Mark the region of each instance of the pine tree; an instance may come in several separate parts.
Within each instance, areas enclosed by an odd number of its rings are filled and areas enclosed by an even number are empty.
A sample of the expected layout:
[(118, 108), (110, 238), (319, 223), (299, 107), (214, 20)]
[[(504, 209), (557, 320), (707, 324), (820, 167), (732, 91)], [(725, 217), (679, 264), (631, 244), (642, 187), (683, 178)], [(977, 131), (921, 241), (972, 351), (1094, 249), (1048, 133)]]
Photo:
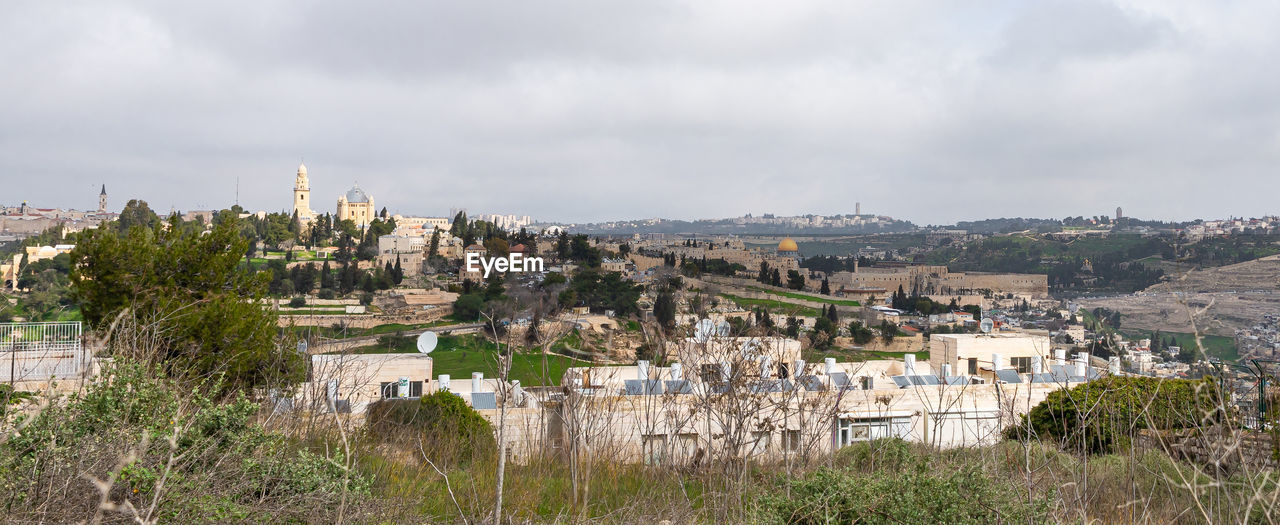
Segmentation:
[(320, 289), (329, 289), (333, 288), (333, 278), (329, 261), (327, 259), (323, 264), (320, 276)]
[(828, 279), (824, 278), (821, 284), (820, 293), (824, 295), (831, 295), (831, 292)]
[(439, 230), (433, 230), (432, 236), (430, 241), (428, 253), (428, 257), (435, 257), (439, 255), (439, 249), (440, 235)]

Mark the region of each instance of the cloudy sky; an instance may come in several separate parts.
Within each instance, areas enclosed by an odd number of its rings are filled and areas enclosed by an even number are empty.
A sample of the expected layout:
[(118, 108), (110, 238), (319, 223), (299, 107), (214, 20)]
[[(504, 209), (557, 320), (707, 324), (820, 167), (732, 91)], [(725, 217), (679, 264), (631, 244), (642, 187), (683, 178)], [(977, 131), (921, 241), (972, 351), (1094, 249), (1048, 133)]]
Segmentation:
[(104, 182), (117, 208), (128, 197), (144, 198), (157, 210), (226, 207), (236, 198), (249, 210), (289, 208), (296, 164), (305, 157), (315, 200), (326, 209), (356, 181), (392, 212), (443, 215), (452, 207), (565, 221), (655, 217), (702, 218), (755, 214), (852, 213), (857, 200), (865, 211), (931, 224), (998, 216), (1056, 217), (1110, 213), (1122, 205), (1127, 215), (1165, 219), (1280, 213), (1280, 3), (1263, 1), (1055, 2), (785, 1), (611, 2), (600, 0), (400, 2), (232, 1), (210, 2), (0, 2), (0, 203), (92, 208)]

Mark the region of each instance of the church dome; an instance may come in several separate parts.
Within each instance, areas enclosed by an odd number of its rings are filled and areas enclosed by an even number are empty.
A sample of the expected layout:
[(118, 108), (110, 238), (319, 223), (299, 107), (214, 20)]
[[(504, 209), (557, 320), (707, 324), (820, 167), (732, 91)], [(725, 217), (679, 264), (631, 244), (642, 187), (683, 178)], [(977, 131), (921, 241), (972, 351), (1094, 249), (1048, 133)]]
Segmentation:
[(346, 193), (346, 200), (350, 203), (366, 203), (370, 201), (369, 196), (362, 189), (357, 186), (355, 186)]
[(798, 252), (798, 246), (796, 242), (790, 238), (785, 238), (778, 244), (777, 249), (778, 252)]

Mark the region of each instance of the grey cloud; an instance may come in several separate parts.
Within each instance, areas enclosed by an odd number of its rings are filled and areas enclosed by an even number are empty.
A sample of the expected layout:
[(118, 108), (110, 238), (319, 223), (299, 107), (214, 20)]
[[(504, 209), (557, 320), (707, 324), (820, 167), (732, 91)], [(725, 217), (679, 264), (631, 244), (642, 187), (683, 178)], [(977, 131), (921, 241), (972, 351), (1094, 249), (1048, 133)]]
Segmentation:
[(990, 216), (1053, 216), (1104, 213), (1120, 204), (1133, 215), (1164, 218), (1273, 213), (1273, 171), (1280, 157), (1274, 62), (1279, 42), (1265, 21), (1276, 13), (1268, 4), (1053, 2), (940, 4), (917, 2), (560, 2), (238, 2), (192, 5), (174, 2), (56, 4), (25, 1), (0, 7), (0, 59), (8, 79), (0, 85), (0, 172), (9, 183), (0, 200), (87, 207), (96, 202), (96, 185), (105, 182), (115, 198), (142, 197), (159, 209), (227, 206), (239, 180), (241, 204), (253, 209), (285, 209), (295, 162), (306, 156), (317, 202), (330, 202), (357, 179), (381, 204), (405, 213), (444, 214), (452, 206), (570, 221), (659, 216), (691, 218), (758, 213), (848, 213), (859, 200), (866, 210), (933, 224)]

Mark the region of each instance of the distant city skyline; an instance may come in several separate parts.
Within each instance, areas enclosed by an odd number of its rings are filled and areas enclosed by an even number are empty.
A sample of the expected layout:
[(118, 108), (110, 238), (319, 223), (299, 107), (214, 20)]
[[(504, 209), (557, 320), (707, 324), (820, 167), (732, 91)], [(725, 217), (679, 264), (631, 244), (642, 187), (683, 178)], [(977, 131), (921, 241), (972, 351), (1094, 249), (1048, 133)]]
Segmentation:
[(394, 212), (438, 215), (455, 206), (570, 223), (658, 217), (690, 220), (767, 213), (786, 215), (851, 213), (857, 200), (866, 212), (935, 225), (995, 217), (1102, 215), (1122, 205), (1127, 216), (1164, 220), (1273, 214), (1280, 154), (1279, 34), (1271, 28), (1280, 6), (1269, 2), (1193, 3), (1082, 1), (943, 3), (815, 1), (759, 4), (660, 2), (617, 4), (568, 0), (550, 5), (485, 2), (403, 4), (392, 10), (339, 2), (215, 3), (92, 2), (75, 5), (19, 1), (0, 5), (0, 48), (8, 78), (0, 87), (0, 174), (8, 183), (0, 203), (96, 209), (96, 192), (105, 182), (116, 210), (128, 197), (144, 198), (158, 210), (226, 207), (235, 201), (252, 210), (289, 210), (294, 167), (306, 158), (317, 211), (326, 211), (356, 181)]

